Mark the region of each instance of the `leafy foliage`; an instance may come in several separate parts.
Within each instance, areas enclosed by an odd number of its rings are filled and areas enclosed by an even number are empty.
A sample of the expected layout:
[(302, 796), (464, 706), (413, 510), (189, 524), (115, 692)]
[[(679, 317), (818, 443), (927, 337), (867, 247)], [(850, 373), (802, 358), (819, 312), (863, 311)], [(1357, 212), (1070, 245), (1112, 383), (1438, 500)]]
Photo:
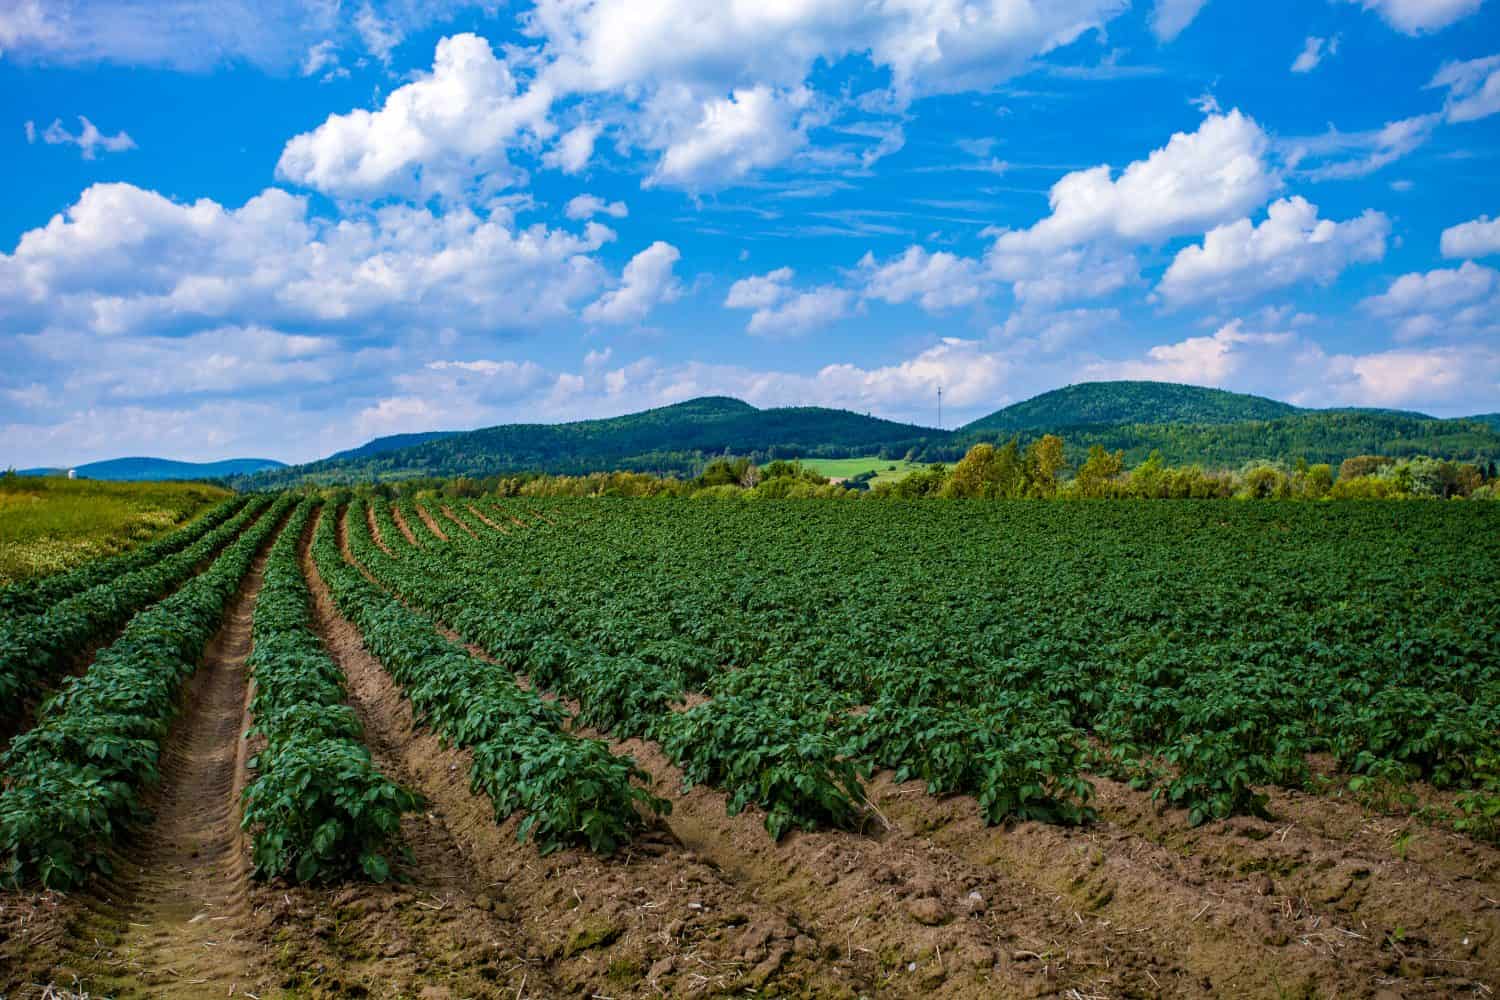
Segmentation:
[[(140, 792), (157, 780), (161, 743), (176, 712), (181, 683), (195, 671), (206, 644), (221, 623), (227, 605), (258, 552), (271, 539), (295, 501), (284, 496), (273, 503), (268, 498), (246, 507), (244, 518), (265, 510), (265, 514), (227, 547), (204, 573), (191, 579), (176, 592), (133, 618), (117, 641), (99, 653), (85, 675), (68, 679), (42, 707), (35, 727), (15, 739), (0, 758), (0, 854), (9, 883), (37, 878), (48, 888), (68, 888), (82, 881), (92, 869), (107, 871), (107, 848), (125, 822), (140, 816)], [(239, 517), (218, 530), (237, 530)]]
[[(410, 698), (418, 720), (452, 744), (473, 750), (471, 786), (489, 796), (500, 821), (521, 810), (524, 814), (517, 836), (532, 839), (544, 854), (579, 842), (600, 853), (610, 853), (625, 845), (646, 824), (642, 813), (665, 813), (670, 805), (635, 783), (647, 777), (629, 758), (616, 758), (601, 741), (580, 739), (562, 729), (564, 716), (557, 704), (520, 685), (501, 669), (467, 654), (437, 634), (431, 624), (374, 586), (341, 557), (333, 515), (322, 519), (313, 546), (317, 565), (341, 610), (359, 626), (368, 648), (382, 662)], [(363, 562), (385, 557), (371, 540), (363, 507), (356, 504), (349, 516), (356, 553)]]
[(269, 556), (254, 618), (254, 646), (248, 662), (257, 685), (250, 707), (255, 722), (250, 734), (264, 737), (267, 746), (249, 762), (256, 775), (245, 789), (242, 828), (252, 831), (256, 876), (263, 878), (286, 876), (298, 882), (329, 881), (359, 872), (379, 882), (390, 875), (390, 853), (397, 842), (402, 815), (420, 808), (419, 797), (381, 775), (362, 742), (359, 721), (346, 704), (342, 673), (313, 630), (309, 608), (310, 596), (298, 562), (297, 546), (317, 506), (312, 501), (300, 504)]
[[(257, 497), (242, 505), (232, 504), (221, 509), (227, 518), (210, 518), (202, 533), (190, 528), (189, 543), (169, 554), (157, 552), (154, 560), (141, 564), (126, 562), (127, 572), (111, 576), (107, 570), (81, 571), (75, 583), (83, 584), (94, 579), (94, 573), (104, 573), (100, 582), (59, 599), (38, 614), (19, 613), (0, 620), (0, 718), (13, 719), (28, 699), (61, 674), (73, 658), (129, 621), (135, 613), (193, 577), (199, 567), (259, 516), (272, 502), (270, 497)], [(40, 587), (36, 595), (50, 594), (50, 587)], [(27, 602), (17, 598), (17, 607), (25, 607)]]

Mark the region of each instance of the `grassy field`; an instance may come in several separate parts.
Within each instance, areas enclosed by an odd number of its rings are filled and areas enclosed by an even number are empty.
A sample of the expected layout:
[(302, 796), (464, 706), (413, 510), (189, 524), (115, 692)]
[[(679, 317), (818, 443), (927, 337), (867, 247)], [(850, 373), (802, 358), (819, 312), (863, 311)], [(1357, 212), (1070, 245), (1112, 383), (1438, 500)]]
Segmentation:
[(924, 466), (919, 463), (868, 456), (848, 459), (801, 459), (801, 465), (830, 478), (848, 479), (865, 472), (874, 471), (879, 473), (872, 482), (883, 482), (897, 480)]
[(115, 553), (150, 539), (186, 521), (211, 504), (228, 495), (226, 490), (201, 484), (104, 482), (47, 477), (0, 476), (0, 584), (39, 574), (58, 572), (89, 559)]

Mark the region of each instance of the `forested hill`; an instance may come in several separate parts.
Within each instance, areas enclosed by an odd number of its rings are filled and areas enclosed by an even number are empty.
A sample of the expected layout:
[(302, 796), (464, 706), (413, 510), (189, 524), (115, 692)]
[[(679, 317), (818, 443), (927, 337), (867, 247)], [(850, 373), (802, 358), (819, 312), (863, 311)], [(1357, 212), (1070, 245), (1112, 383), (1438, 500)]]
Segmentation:
[(960, 434), (979, 432), (1013, 432), (1081, 426), (1181, 423), (1214, 425), (1253, 420), (1270, 420), (1302, 412), (1297, 406), (1267, 398), (1190, 385), (1143, 381), (1107, 381), (1077, 384), (1054, 390), (998, 410), (959, 429)]
[(957, 460), (975, 442), (1027, 441), (1046, 432), (1063, 436), (1070, 461), (1079, 462), (1092, 444), (1123, 451), (1135, 463), (1156, 449), (1172, 464), (1200, 464), (1207, 468), (1235, 468), (1256, 459), (1337, 463), (1358, 454), (1427, 455), (1466, 460), (1500, 461), (1500, 429), (1479, 418), (1452, 421), (1387, 410), (1311, 410), (1256, 396), (1165, 383), (1111, 382), (1070, 386), (1006, 408), (952, 432), (884, 420), (843, 410), (812, 407), (760, 409), (733, 398), (707, 397), (615, 418), (558, 424), (513, 424), (466, 432), (429, 432), (383, 438), (312, 464), (266, 471), (237, 480), (238, 486), (265, 488), (304, 482), (351, 482), (424, 476), (484, 476), (530, 472), (569, 474), (621, 470), (692, 476), (713, 456), (733, 453), (762, 462), (776, 458), (882, 456), (928, 462)]
[(1425, 416), (1374, 410), (1310, 410), (1271, 420), (1248, 420), (1229, 423), (1142, 423), (1118, 425), (1084, 425), (1020, 431), (961, 431), (946, 450), (946, 455), (960, 455), (969, 445), (984, 441), (999, 443), (1017, 437), (1023, 444), (1047, 431), (1062, 435), (1070, 461), (1079, 462), (1093, 444), (1124, 452), (1127, 463), (1138, 463), (1157, 450), (1168, 464), (1197, 464), (1209, 469), (1235, 468), (1259, 459), (1338, 464), (1348, 457), (1367, 454), (1407, 457), (1425, 455), (1469, 461), (1500, 461), (1500, 430), (1474, 419), (1441, 420)]
[(514, 424), (439, 436), (410, 447), (372, 450), (370, 445), (322, 461), (248, 477), (242, 484), (256, 489), (305, 481), (344, 482), (416, 476), (489, 475), (527, 471), (570, 473), (623, 469), (668, 474), (694, 474), (708, 456), (730, 453), (768, 459), (779, 457), (833, 457), (920, 452), (947, 441), (945, 433), (841, 410), (813, 407), (761, 409), (727, 397), (706, 397), (619, 417), (559, 424)]

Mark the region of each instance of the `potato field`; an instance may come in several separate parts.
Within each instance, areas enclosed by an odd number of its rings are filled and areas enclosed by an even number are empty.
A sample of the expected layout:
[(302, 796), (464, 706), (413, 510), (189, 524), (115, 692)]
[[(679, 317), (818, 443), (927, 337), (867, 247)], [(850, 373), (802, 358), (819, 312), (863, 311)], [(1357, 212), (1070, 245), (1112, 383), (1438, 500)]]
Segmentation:
[(237, 496), (146, 546), (0, 589), (0, 997), (1067, 997), (1491, 997), (1500, 986), (1500, 507), (1469, 502), (916, 502), (468, 499), (383, 499), (331, 492)]

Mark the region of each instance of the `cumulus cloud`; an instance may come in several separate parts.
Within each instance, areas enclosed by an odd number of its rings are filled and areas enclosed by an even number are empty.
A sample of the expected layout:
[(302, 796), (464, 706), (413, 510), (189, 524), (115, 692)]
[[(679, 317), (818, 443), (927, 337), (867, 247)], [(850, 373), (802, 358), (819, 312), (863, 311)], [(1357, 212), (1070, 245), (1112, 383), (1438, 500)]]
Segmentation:
[(606, 215), (617, 219), (626, 218), (629, 214), (627, 205), (622, 201), (609, 202), (590, 194), (583, 194), (570, 199), (565, 208), (565, 214), (571, 220), (585, 220), (600, 215)]
[(338, 44), (331, 39), (324, 39), (309, 48), (301, 63), (300, 71), (302, 76), (307, 77), (322, 73), (324, 81), (340, 76), (348, 76), (347, 71), (339, 66)]
[(1448, 258), (1474, 258), (1500, 254), (1500, 218), (1492, 220), (1485, 216), (1478, 219), (1445, 229), (1441, 236), (1441, 253)]
[(970, 304), (979, 300), (985, 292), (981, 269), (975, 261), (946, 252), (930, 253), (920, 246), (911, 246), (899, 256), (881, 265), (870, 252), (859, 263), (864, 283), (864, 297), (895, 304), (916, 300), (926, 310), (935, 312)]
[(1173, 40), (1195, 20), (1201, 10), (1206, 4), (1207, 0), (1155, 0), (1150, 21), (1152, 31), (1158, 39), (1164, 42)]
[(183, 204), (128, 184), (98, 184), (86, 189), (75, 204), (43, 226), (23, 234), (12, 254), (0, 254), (0, 315), (12, 329), (57, 327), (120, 335), (228, 321), (278, 328), (293, 325), (366, 330), (419, 322), (431, 328), (518, 330), (569, 315), (574, 303), (595, 293), (603, 283), (604, 271), (592, 254), (615, 235), (595, 222), (576, 234), (539, 225), (519, 229), (503, 210), (481, 215), (464, 208), (438, 215), (419, 207), (389, 206), (369, 216), (334, 221), (312, 216), (306, 199), (272, 187), (236, 209), (205, 199)]
[(703, 101), (696, 123), (676, 133), (663, 150), (649, 183), (700, 190), (727, 186), (756, 170), (782, 162), (806, 143), (806, 124), (801, 115), (813, 98), (805, 87), (784, 93), (763, 85), (736, 90), (727, 97)]
[(682, 255), (676, 247), (661, 241), (657, 241), (631, 259), (624, 268), (620, 285), (604, 294), (583, 311), (583, 319), (588, 322), (617, 324), (642, 322), (656, 305), (677, 300), (683, 291), (674, 274), (674, 267)]
[(1171, 305), (1249, 297), (1265, 291), (1307, 281), (1328, 284), (1353, 263), (1377, 261), (1384, 257), (1390, 222), (1382, 213), (1368, 209), (1361, 217), (1342, 222), (1318, 218), (1318, 208), (1300, 196), (1271, 203), (1265, 219), (1258, 226), (1246, 218), (1210, 229), (1201, 245), (1190, 245), (1179, 251), (1156, 290)]
[(724, 303), (726, 308), (753, 310), (747, 329), (750, 334), (771, 336), (799, 334), (823, 327), (848, 315), (856, 299), (853, 291), (828, 284), (801, 292), (791, 285), (795, 273), (790, 267), (781, 267), (765, 274), (738, 280), (732, 285)]
[(1271, 142), (1257, 122), (1237, 111), (1208, 116), (1194, 133), (1175, 133), (1165, 146), (1152, 152), (1145, 160), (1133, 162), (1116, 178), (1108, 164), (1069, 173), (1054, 184), (1049, 195), (1051, 213), (1029, 229), (1001, 233), (994, 244), (1002, 254), (1053, 250), (1103, 238), (1132, 243), (1156, 243), (1170, 237), (1200, 231), (1258, 208), (1281, 183), (1267, 156)]
[(566, 174), (577, 174), (586, 169), (592, 157), (596, 141), (602, 130), (602, 126), (596, 123), (585, 122), (576, 126), (565, 133), (558, 139), (554, 147), (543, 155), (543, 164), (561, 171)]
[(420, 199), (438, 196), (456, 200), (476, 186), (482, 194), (514, 183), (523, 175), (509, 163), (508, 151), (514, 143), (537, 143), (554, 131), (547, 117), (552, 98), (545, 87), (533, 86), (523, 90), (506, 59), (497, 58), (487, 41), (471, 33), (442, 38), (437, 47), (432, 70), (392, 92), (379, 109), (330, 116), (323, 124), (288, 141), (275, 168), (278, 177), (337, 198), (377, 199), (394, 193)]
[(1409, 273), (1396, 278), (1384, 293), (1365, 299), (1361, 304), (1368, 312), (1393, 322), (1398, 339), (1416, 340), (1442, 333), (1448, 335), (1500, 334), (1500, 272), (1467, 260), (1458, 268)]
[(79, 120), (81, 127), (77, 134), (72, 133), (63, 126), (60, 119), (54, 120), (46, 130), (39, 133), (32, 121), (25, 122), (28, 143), (35, 142), (37, 138), (50, 145), (74, 145), (79, 148), (84, 159), (93, 160), (100, 149), (109, 152), (120, 152), (137, 148), (133, 139), (123, 130), (113, 136), (105, 135), (87, 118), (80, 115)]
[(1087, 370), (1091, 378), (1147, 380), (1189, 383), (1203, 385), (1221, 385), (1231, 376), (1240, 372), (1255, 355), (1253, 348), (1292, 343), (1294, 335), (1284, 332), (1254, 332), (1245, 330), (1243, 321), (1237, 319), (1223, 326), (1212, 335), (1192, 337), (1174, 343), (1150, 347), (1144, 359), (1096, 363)]
[(1500, 54), (1467, 61), (1445, 63), (1436, 74), (1428, 87), (1448, 89), (1444, 114), (1451, 124), (1478, 120), (1500, 112)]
[(1301, 51), (1291, 66), (1291, 73), (1307, 73), (1312, 71), (1327, 57), (1331, 57), (1337, 53), (1340, 40), (1338, 36), (1327, 38), (1315, 36), (1308, 36)]
[(1346, 2), (1358, 3), (1366, 10), (1373, 10), (1392, 27), (1401, 32), (1413, 36), (1440, 30), (1474, 13), (1481, 7), (1483, 0), (1346, 0)]

